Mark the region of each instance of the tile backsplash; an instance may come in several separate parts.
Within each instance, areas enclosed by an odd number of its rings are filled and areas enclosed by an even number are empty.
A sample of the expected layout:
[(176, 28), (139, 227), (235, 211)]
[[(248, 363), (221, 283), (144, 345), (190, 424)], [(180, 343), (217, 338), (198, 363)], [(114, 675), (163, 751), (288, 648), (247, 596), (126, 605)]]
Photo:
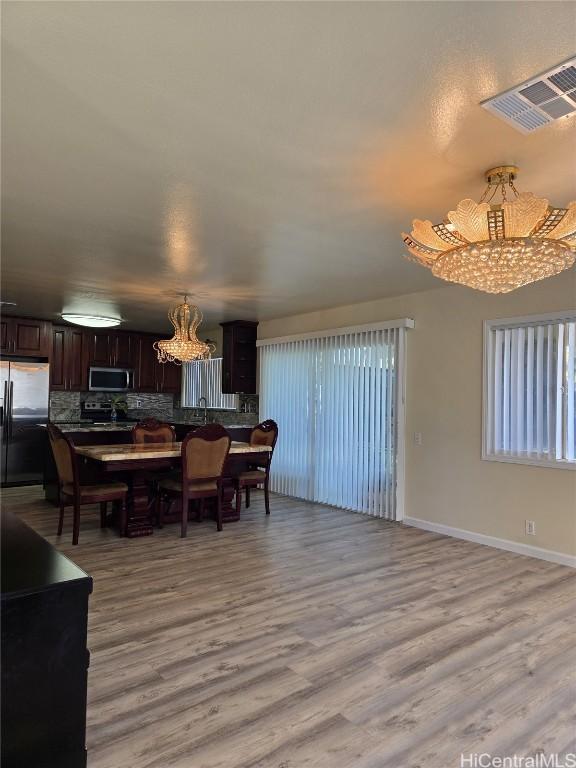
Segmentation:
[(80, 420), (80, 400), (82, 392), (54, 392), (50, 392), (49, 410), (50, 420), (54, 422), (75, 422)]
[[(136, 421), (149, 417), (180, 423), (193, 423), (203, 419), (203, 409), (179, 407), (179, 398), (170, 394), (156, 393), (133, 393), (126, 394), (128, 409), (127, 420)], [(81, 418), (81, 404), (88, 401), (107, 401), (107, 395), (91, 392), (50, 392), (50, 419), (54, 422), (78, 422)], [(243, 425), (250, 426), (258, 423), (258, 396), (239, 395), (238, 410), (208, 410), (208, 417), (210, 421), (228, 425)]]

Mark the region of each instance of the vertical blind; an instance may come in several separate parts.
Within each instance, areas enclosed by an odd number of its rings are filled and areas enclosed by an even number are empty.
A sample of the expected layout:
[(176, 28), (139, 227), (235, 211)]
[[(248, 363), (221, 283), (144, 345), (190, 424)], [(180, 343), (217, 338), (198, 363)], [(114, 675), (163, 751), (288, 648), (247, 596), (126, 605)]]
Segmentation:
[(275, 419), (280, 427), (271, 476), (271, 489), (277, 492), (389, 519), (396, 519), (397, 449), (402, 387), (400, 357), (405, 329), (397, 327), (341, 334), (268, 344), (260, 348), (260, 412), (263, 417)]
[(195, 361), (183, 364), (182, 392), (181, 399), (182, 407), (198, 407), (198, 402), (201, 397), (206, 398), (208, 408), (227, 409), (235, 409), (237, 404), (236, 395), (222, 393), (222, 357)]
[(559, 319), (525, 321), (517, 325), (488, 323), (486, 328), (485, 403), (485, 454), (489, 457), (525, 458), (550, 462), (574, 462), (576, 458), (575, 404), (576, 400), (576, 319)]

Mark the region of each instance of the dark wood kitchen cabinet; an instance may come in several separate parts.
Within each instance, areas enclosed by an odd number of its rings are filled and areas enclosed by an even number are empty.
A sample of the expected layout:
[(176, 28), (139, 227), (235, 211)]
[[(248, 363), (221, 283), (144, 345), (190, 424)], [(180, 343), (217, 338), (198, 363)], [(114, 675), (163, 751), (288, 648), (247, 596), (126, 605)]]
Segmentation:
[(85, 768), (87, 760), (85, 737), (88, 663), (87, 636), (88, 601), (92, 588), (92, 579), (13, 514), (5, 513), (2, 517), (1, 553), (2, 573), (1, 607), (2, 611), (1, 645), (2, 653), (1, 694), (2, 716), (1, 761), (3, 768)]
[(50, 354), (51, 342), (51, 328), (52, 324), (48, 321), (3, 316), (1, 321), (0, 338), (0, 353), (29, 357), (35, 357), (48, 358)]
[(153, 346), (154, 341), (162, 337), (157, 335), (149, 334), (139, 334), (138, 339), (138, 351), (137, 356), (138, 364), (135, 388), (140, 392), (158, 392), (172, 394), (179, 394), (181, 387), (181, 379), (182, 371), (181, 367), (173, 363), (158, 363), (157, 353)]
[(221, 324), (223, 333), (222, 392), (228, 394), (255, 394), (257, 386), (256, 376), (257, 366), (257, 360), (256, 343), (258, 322), (246, 321), (232, 321)]
[(87, 350), (88, 337), (82, 329), (68, 326), (54, 326), (52, 330), (52, 347), (50, 359), (50, 385), (52, 390), (67, 391), (81, 391), (87, 389), (88, 375)]
[(174, 363), (161, 364), (162, 382), (161, 380), (159, 391), (166, 393), (179, 394), (181, 390), (182, 366)]
[(121, 331), (91, 331), (86, 331), (88, 365), (96, 367), (112, 367), (133, 369), (137, 366), (138, 336), (133, 333)]
[(157, 355), (152, 345), (154, 340), (151, 336), (142, 334), (138, 336), (137, 342), (138, 346), (138, 355), (137, 353), (138, 365), (135, 385), (138, 392), (157, 392), (158, 370), (159, 364), (157, 361)]
[(111, 331), (99, 331), (89, 330), (85, 331), (87, 342), (87, 358), (88, 366), (101, 367), (113, 367), (113, 360), (115, 333)]

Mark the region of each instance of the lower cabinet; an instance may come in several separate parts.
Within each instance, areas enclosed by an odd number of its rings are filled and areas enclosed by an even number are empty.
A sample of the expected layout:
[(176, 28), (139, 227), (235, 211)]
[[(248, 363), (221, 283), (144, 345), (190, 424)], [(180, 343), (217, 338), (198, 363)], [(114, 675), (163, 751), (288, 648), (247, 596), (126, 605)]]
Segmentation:
[(87, 674), (89, 662), (87, 643), (88, 598), (92, 590), (92, 579), (14, 515), (7, 513), (2, 518), (2, 670), (1, 674), (2, 714), (1, 764), (3, 768), (85, 768), (87, 761), (85, 741), (86, 724)]

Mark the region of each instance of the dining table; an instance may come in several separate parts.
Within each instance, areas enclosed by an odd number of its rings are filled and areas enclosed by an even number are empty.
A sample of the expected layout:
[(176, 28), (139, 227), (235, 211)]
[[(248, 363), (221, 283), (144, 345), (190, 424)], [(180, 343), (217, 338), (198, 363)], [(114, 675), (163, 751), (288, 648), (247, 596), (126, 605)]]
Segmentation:
[[(150, 503), (150, 484), (156, 473), (163, 472), (181, 467), (181, 442), (161, 443), (75, 446), (75, 451), (78, 457), (87, 462), (97, 465), (100, 472), (121, 474), (128, 481), (129, 489), (127, 504), (127, 525), (124, 534), (130, 538), (152, 535), (154, 531), (153, 518)], [(235, 493), (234, 478), (249, 466), (267, 462), (270, 446), (258, 445), (233, 441), (225, 465), (223, 475), (223, 491), (222, 510), (224, 523), (238, 521), (239, 517), (232, 501)]]

